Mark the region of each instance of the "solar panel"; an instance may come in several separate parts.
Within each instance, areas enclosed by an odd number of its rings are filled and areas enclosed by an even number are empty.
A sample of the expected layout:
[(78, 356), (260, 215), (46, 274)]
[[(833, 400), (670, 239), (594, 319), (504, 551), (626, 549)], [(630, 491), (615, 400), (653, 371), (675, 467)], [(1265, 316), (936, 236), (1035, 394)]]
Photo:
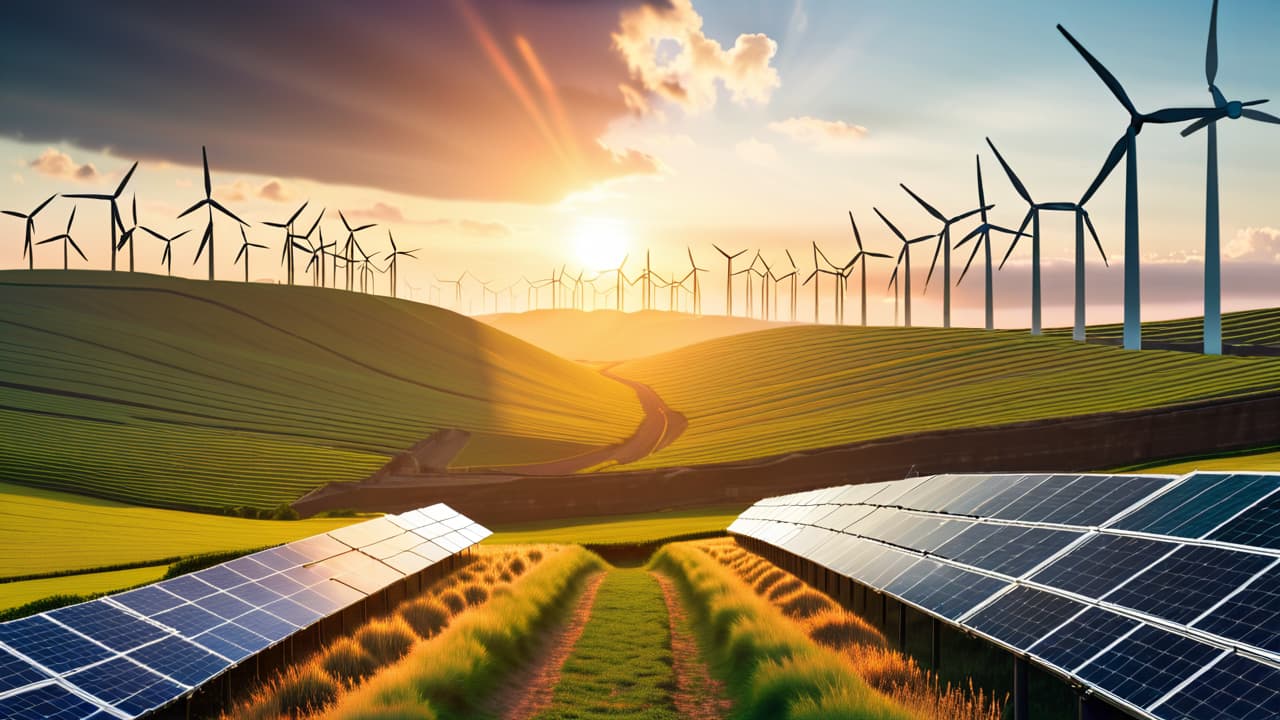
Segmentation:
[(1149, 717), (1267, 717), (1280, 698), (1280, 474), (1200, 473), (1179, 478), (1169, 476), (1048, 474), (943, 475), (865, 486), (846, 486), (764, 499), (740, 515), (729, 530), (797, 555), (1001, 645), (1097, 691), (1115, 703)]
[[(441, 504), (412, 513), (375, 519), (264, 551), (138, 589), (0, 624), (0, 718), (115, 718), (140, 716), (170, 703), (229, 668), (329, 616), (481, 540), (491, 532)], [(437, 542), (428, 542), (412, 530), (433, 525)]]

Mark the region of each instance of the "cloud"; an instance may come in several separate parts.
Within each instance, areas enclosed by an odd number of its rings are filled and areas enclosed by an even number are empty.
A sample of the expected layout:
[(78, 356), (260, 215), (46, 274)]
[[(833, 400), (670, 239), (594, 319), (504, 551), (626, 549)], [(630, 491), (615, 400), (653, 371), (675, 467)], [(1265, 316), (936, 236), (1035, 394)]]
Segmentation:
[(1280, 229), (1269, 227), (1245, 228), (1238, 230), (1234, 238), (1228, 242), (1224, 250), (1225, 256), (1235, 261), (1246, 262), (1275, 263), (1280, 261)]
[(76, 164), (69, 155), (54, 148), (47, 148), (40, 156), (28, 163), (28, 167), (50, 177), (88, 182), (97, 180), (100, 175), (92, 163)]
[(400, 207), (383, 202), (377, 202), (370, 207), (342, 211), (349, 220), (367, 220), (385, 224), (398, 225), (415, 225), (435, 228), (481, 239), (498, 239), (511, 236), (512, 230), (501, 222), (446, 218), (426, 219), (410, 219)]
[[(733, 101), (740, 104), (767, 103), (780, 82), (777, 71), (770, 63), (777, 51), (777, 43), (762, 33), (740, 34), (728, 50), (703, 33), (703, 18), (694, 10), (691, 0), (670, 0), (669, 4), (646, 3), (623, 12), (619, 28), (612, 36), (614, 46), (624, 59), (633, 79), (645, 90), (682, 107), (689, 112), (700, 112), (714, 107), (717, 97), (717, 81), (727, 89)], [(626, 102), (634, 111), (645, 107), (631, 98)], [(668, 52), (673, 43), (676, 51)]]
[(243, 179), (237, 179), (229, 184), (217, 185), (213, 187), (213, 196), (223, 202), (236, 203), (246, 201), (254, 192), (249, 183)]
[(381, 202), (377, 202), (372, 206), (368, 208), (342, 211), (348, 219), (364, 219), (387, 223), (406, 223), (402, 210), (395, 206)]
[(287, 202), (293, 199), (296, 195), (293, 191), (288, 188), (279, 179), (271, 179), (262, 185), (257, 192), (257, 197), (275, 202)]
[(825, 120), (809, 116), (799, 116), (769, 123), (767, 128), (772, 131), (789, 137), (799, 142), (809, 144), (823, 150), (847, 150), (857, 144), (868, 132), (865, 127), (836, 120)]
[(773, 145), (760, 141), (755, 136), (735, 144), (735, 151), (740, 158), (749, 163), (767, 167), (776, 164), (778, 157), (778, 153)]
[[(7, 71), (0, 87), (0, 137), (98, 150), (107, 146), (119, 157), (199, 168), (201, 145), (207, 145), (215, 182), (253, 175), (365, 187), (418, 197), (547, 204), (610, 179), (659, 172), (655, 159), (627, 148), (609, 149), (598, 142), (614, 121), (634, 112), (617, 86), (631, 81), (628, 67), (610, 42), (623, 10), (645, 0), (388, 3), (372, 12), (366, 4), (326, 2), (316, 12), (299, 14), (287, 5), (234, 0), (226, 13), (208, 13), (195, 4), (122, 1), (109, 12), (68, 13), (53, 3), (23, 3), (7, 9), (0, 31), (0, 66)], [(750, 62), (749, 47), (733, 55), (735, 68)], [(58, 62), (48, 62), (49, 47), (59, 47)]]
[(511, 229), (503, 223), (478, 221), (464, 219), (456, 221), (456, 228), (466, 235), (482, 238), (497, 239), (509, 237), (512, 233)]

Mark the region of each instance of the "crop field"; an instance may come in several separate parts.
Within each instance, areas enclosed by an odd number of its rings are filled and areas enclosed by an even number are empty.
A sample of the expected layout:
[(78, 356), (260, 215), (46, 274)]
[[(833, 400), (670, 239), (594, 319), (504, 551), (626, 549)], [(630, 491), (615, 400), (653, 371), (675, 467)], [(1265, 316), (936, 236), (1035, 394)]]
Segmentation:
[(1111, 347), (1076, 343), (1060, 337), (1033, 338), (1022, 332), (988, 332), (970, 329), (809, 327), (770, 330), (725, 338), (618, 365), (614, 373), (652, 386), (670, 406), (688, 416), (689, 428), (672, 445), (626, 468), (671, 466), (750, 459), (908, 433), (1001, 424), (1103, 412), (1155, 408), (1181, 403), (1274, 391), (1280, 384), (1280, 359), (1264, 357), (1210, 357), (1182, 352), (1160, 351), (1127, 352)]
[[(253, 520), (135, 506), (0, 482), (0, 579), (140, 563), (159, 563), (171, 558), (213, 552), (250, 549), (291, 541), (323, 532), (368, 518), (326, 518), (291, 521)], [(6, 586), (0, 584), (0, 595)]]
[(55, 596), (88, 596), (112, 592), (160, 580), (168, 570), (169, 565), (156, 565), (113, 571), (78, 574), (6, 583), (0, 583), (0, 611), (6, 610)]
[(1182, 460), (1150, 466), (1145, 465), (1140, 468), (1140, 472), (1182, 474), (1197, 470), (1216, 471), (1227, 471), (1231, 470), (1250, 471), (1280, 472), (1280, 448), (1271, 447), (1261, 452), (1249, 452), (1209, 457)]
[(239, 283), (209, 283), (134, 274), (26, 271), (0, 272), (0, 276), (0, 480), (172, 507), (276, 506), (327, 482), (362, 479), (397, 453), (444, 427), (481, 433), (491, 464), (514, 464), (570, 455), (628, 437), (642, 416), (632, 389), (455, 313), (420, 304), (315, 288)]
[[(1224, 313), (1222, 319), (1223, 342), (1228, 345), (1274, 349), (1280, 349), (1280, 307)], [(1143, 342), (1164, 343), (1192, 346), (1201, 345), (1203, 338), (1203, 317), (1191, 317), (1143, 324)], [(1119, 342), (1123, 335), (1123, 326), (1119, 324), (1090, 326), (1088, 331), (1090, 339), (1104, 339)], [(1050, 330), (1050, 334), (1063, 334), (1070, 336), (1070, 328)]]
[(494, 534), (485, 540), (485, 544), (571, 543), (591, 545), (645, 543), (694, 534), (724, 531), (742, 510), (742, 505), (719, 508), (704, 508), (655, 513), (558, 520), (494, 527)]

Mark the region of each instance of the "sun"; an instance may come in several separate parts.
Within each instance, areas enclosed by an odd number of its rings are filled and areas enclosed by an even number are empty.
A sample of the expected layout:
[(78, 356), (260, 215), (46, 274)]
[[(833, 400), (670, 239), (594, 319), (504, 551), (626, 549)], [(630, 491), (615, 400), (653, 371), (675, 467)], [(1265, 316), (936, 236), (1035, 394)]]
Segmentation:
[(630, 241), (628, 229), (623, 221), (612, 218), (586, 217), (578, 220), (572, 238), (576, 257), (580, 264), (588, 269), (600, 271), (617, 267), (628, 253)]

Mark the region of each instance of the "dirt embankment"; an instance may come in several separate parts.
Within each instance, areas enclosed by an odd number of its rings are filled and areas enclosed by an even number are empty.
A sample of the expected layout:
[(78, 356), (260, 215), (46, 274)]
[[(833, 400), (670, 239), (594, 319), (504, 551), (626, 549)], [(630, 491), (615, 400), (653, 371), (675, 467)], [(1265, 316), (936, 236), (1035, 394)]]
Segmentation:
[(1118, 413), (1107, 413), (990, 427), (919, 433), (744, 462), (644, 471), (531, 476), (508, 473), (415, 476), (376, 483), (334, 483), (307, 495), (293, 505), (302, 515), (333, 509), (400, 511), (442, 501), (489, 524), (639, 512), (740, 502), (744, 507), (760, 497), (845, 483), (880, 481), (941, 472), (1047, 471), (1082, 471), (1127, 466), (1161, 459), (1174, 459), (1272, 444), (1280, 434), (1280, 392), (1246, 398), (1208, 401), (1166, 408)]

